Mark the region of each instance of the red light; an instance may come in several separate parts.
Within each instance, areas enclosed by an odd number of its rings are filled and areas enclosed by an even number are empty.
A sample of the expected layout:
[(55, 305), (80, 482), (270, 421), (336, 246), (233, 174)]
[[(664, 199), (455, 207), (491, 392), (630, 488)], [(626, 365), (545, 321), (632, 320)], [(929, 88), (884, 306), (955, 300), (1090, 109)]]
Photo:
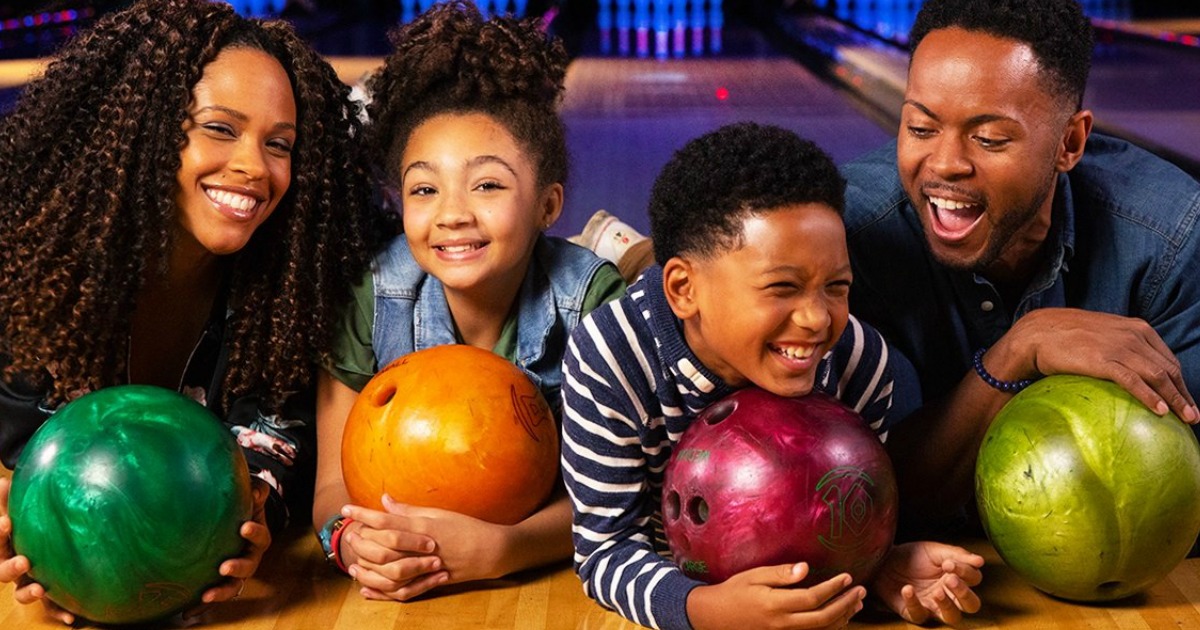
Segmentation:
[(715, 95), (718, 100), (723, 101), (727, 100), (729, 96), (729, 90), (724, 87), (718, 87), (716, 90)]

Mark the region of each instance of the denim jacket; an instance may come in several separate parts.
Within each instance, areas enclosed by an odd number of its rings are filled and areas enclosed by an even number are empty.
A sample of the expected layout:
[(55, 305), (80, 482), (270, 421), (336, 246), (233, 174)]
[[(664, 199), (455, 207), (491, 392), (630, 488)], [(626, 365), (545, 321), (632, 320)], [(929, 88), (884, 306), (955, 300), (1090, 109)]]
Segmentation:
[(1092, 133), (1081, 161), (1070, 172), (1058, 176), (1046, 255), (1016, 304), (1005, 304), (995, 286), (978, 274), (946, 268), (932, 259), (918, 218), (898, 180), (895, 141), (842, 168), (848, 183), (845, 221), (855, 279), (851, 297), (851, 311), (875, 326), (913, 362), (919, 372), (926, 401), (944, 396), (969, 371), (974, 350), (992, 345), (1025, 313), (1043, 307), (1069, 307), (1141, 318), (1151, 324), (1180, 360), (1189, 391), (1200, 396), (1200, 211), (1200, 183), (1162, 159), (1120, 140)]
[[(539, 388), (557, 417), (561, 406), (562, 361), (569, 333), (580, 320), (584, 299), (596, 273), (607, 262), (589, 251), (559, 238), (542, 236), (536, 242), (533, 256), (520, 290), (517, 309), (517, 349), (514, 361)], [(457, 343), (456, 328), (440, 281), (420, 268), (413, 257), (405, 238), (399, 237), (378, 256), (374, 265), (375, 303), (373, 338), (378, 365), (382, 367), (408, 353), (436, 346)]]

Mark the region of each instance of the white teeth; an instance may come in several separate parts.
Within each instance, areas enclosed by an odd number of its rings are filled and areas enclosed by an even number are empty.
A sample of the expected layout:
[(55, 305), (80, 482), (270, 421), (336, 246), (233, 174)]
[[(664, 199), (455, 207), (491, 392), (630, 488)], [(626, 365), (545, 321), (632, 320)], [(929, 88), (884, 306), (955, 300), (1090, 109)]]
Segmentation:
[(464, 253), (478, 249), (478, 246), (471, 244), (464, 244), (466, 245), (442, 246), (437, 248), (449, 253)]
[(959, 210), (972, 207), (976, 204), (967, 203), (941, 198), (933, 197), (929, 197), (930, 202), (941, 209), (950, 210)]
[(241, 211), (246, 211), (252, 208), (258, 203), (253, 197), (223, 190), (209, 189), (206, 192), (210, 199), (219, 204), (228, 206)]
[(785, 347), (776, 347), (777, 352), (790, 359), (797, 360), (807, 359), (813, 355), (814, 348), (810, 346), (802, 347), (789, 346)]

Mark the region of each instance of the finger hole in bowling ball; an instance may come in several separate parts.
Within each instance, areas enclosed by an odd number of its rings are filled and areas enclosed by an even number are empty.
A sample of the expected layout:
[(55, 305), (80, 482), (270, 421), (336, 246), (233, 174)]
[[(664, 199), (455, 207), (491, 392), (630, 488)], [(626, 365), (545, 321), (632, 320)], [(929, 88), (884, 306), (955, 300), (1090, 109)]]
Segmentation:
[(702, 525), (707, 522), (709, 515), (709, 508), (705, 500), (698, 496), (693, 498), (688, 502), (687, 511), (688, 518), (698, 525)]
[(665, 504), (665, 518), (668, 520), (673, 521), (679, 518), (680, 514), (680, 500), (678, 492), (674, 491), (670, 491), (667, 496), (667, 500)]
[(730, 416), (737, 409), (737, 401), (724, 400), (716, 403), (709, 407), (704, 413), (704, 421), (709, 425), (716, 425)]
[(394, 397), (396, 393), (396, 389), (393, 385), (392, 387), (385, 387), (380, 389), (375, 392), (371, 402), (376, 406), (381, 407), (386, 406)]

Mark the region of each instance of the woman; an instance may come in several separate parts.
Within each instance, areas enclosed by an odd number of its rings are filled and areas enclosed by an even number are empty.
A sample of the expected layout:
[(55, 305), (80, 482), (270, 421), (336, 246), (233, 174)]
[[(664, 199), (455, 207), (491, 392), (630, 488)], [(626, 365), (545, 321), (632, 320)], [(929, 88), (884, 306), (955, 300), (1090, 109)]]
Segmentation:
[[(255, 484), (256, 516), (240, 530), (248, 542), (244, 556), (222, 562), (220, 573), (230, 578), (203, 593), (204, 603), (234, 598), (255, 570), (274, 530), (286, 522), (288, 501), (307, 499), (314, 456), (311, 383), (315, 364), (328, 356), (336, 304), (344, 303), (387, 225), (370, 211), (369, 189), (355, 153), (356, 120), (334, 72), (284, 24), (244, 20), (224, 4), (197, 0), (147, 0), (105, 18), (65, 46), (0, 127), (0, 302), (0, 456), (10, 469), (30, 436), (55, 409), (88, 391), (123, 383), (145, 383), (176, 389), (205, 404), (222, 419), (245, 449)], [(45, 589), (27, 581), (28, 559), (11, 554), (6, 481), (0, 493), (0, 582), (21, 581), (14, 597), (24, 604), (43, 599)], [(54, 607), (54, 616), (69, 624), (73, 616)]]

